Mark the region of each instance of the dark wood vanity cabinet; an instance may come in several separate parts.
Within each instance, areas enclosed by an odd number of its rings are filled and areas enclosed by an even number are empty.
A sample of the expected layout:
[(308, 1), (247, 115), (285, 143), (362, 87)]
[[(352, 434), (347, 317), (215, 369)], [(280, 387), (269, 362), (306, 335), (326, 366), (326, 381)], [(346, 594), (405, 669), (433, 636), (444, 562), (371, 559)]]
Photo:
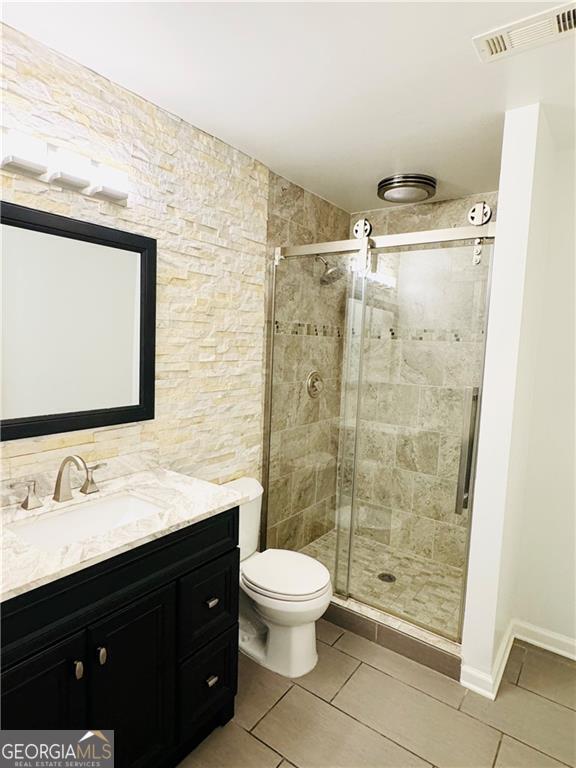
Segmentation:
[(49, 729), (82, 728), (87, 721), (87, 689), (85, 676), (77, 678), (74, 671), (86, 656), (86, 634), (82, 632), (55, 643), (2, 673), (2, 727), (13, 729)]
[(237, 682), (239, 551), (237, 547), (239, 510), (235, 508), (3, 603), (2, 609), (2, 727), (20, 729), (115, 729), (115, 764), (120, 768), (162, 768), (176, 765), (204, 736), (232, 717)]

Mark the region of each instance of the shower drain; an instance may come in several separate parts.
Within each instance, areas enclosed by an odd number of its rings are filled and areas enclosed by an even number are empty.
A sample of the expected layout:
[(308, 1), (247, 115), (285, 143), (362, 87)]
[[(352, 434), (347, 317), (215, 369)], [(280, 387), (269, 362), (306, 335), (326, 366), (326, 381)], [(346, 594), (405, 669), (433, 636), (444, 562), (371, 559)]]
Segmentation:
[(387, 583), (391, 583), (396, 581), (396, 577), (391, 573), (384, 572), (379, 574), (378, 575), (378, 579), (382, 581)]

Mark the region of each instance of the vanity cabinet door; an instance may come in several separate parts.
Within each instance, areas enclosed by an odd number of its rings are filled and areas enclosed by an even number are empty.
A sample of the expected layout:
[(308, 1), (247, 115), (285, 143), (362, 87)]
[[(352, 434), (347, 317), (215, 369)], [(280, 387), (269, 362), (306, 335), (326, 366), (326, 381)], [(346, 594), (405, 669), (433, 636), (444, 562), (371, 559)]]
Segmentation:
[(74, 728), (79, 729), (87, 727), (86, 719), (87, 690), (86, 633), (81, 632), (57, 643), (12, 667), (2, 675), (2, 729), (61, 729)]
[(170, 747), (173, 740), (175, 699), (174, 686), (175, 660), (175, 585), (171, 585), (134, 602), (89, 628), (89, 651), (91, 655), (90, 702), (90, 722), (98, 729), (115, 729), (115, 748), (117, 764), (123, 768), (141, 768), (158, 765), (160, 756)]

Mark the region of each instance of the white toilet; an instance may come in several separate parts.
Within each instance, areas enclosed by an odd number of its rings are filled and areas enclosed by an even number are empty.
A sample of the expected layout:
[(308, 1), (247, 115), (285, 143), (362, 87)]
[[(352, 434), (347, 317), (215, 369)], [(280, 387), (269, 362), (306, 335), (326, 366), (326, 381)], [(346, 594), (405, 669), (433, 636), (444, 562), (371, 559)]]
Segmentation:
[(257, 480), (250, 478), (241, 478), (226, 484), (251, 500), (240, 506), (239, 522), (240, 568), (240, 649), (263, 666), (287, 677), (299, 677), (311, 671), (317, 662), (315, 623), (326, 611), (333, 595), (329, 570), (315, 559), (303, 554), (287, 550), (273, 549), (258, 552), (263, 488)]

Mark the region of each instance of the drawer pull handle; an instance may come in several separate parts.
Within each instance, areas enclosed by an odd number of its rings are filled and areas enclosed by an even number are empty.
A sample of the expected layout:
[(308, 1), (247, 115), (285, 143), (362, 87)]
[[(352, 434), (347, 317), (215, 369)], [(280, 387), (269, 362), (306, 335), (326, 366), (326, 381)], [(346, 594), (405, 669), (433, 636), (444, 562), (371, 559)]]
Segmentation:
[(211, 675), (206, 681), (207, 686), (210, 688), (214, 687), (218, 682), (219, 681), (219, 677), (215, 675)]
[(74, 661), (74, 672), (76, 680), (80, 680), (83, 678), (84, 674), (84, 666), (82, 661), (76, 660), (78, 661)]
[(105, 665), (107, 661), (107, 651), (106, 647), (98, 647), (97, 650), (98, 657), (98, 661), (101, 666)]
[(209, 609), (211, 609), (215, 607), (219, 604), (220, 600), (218, 597), (212, 597), (206, 601), (206, 604)]

